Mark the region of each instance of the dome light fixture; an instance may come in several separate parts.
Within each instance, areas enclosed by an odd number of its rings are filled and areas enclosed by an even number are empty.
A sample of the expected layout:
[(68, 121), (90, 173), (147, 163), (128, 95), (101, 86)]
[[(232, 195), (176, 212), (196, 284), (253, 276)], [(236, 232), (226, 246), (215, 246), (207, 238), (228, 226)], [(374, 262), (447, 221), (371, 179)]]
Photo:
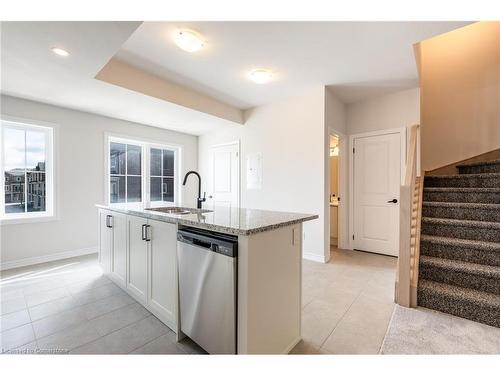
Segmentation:
[(260, 69), (255, 69), (250, 72), (249, 75), (250, 80), (257, 84), (266, 84), (270, 82), (273, 78), (273, 74), (270, 70), (266, 69), (258, 68)]
[(179, 48), (187, 52), (193, 53), (203, 48), (204, 44), (203, 37), (197, 32), (192, 30), (186, 29), (176, 30), (175, 38), (175, 42)]
[(52, 52), (57, 55), (65, 57), (69, 56), (71, 54), (68, 51), (59, 47), (54, 47), (50, 49), (52, 50)]

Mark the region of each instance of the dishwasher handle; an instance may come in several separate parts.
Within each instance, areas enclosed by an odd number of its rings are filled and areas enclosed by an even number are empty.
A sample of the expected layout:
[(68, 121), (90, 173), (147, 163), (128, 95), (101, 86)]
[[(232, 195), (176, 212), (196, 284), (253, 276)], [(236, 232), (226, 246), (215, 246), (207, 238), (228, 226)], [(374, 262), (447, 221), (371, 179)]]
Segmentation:
[(193, 237), (190, 237), (184, 236), (180, 233), (178, 233), (177, 239), (181, 242), (201, 247), (208, 249), (212, 249), (212, 243), (208, 241), (204, 241), (204, 240)]
[(216, 234), (208, 234), (198, 231), (191, 231), (182, 229), (177, 232), (177, 239), (179, 243), (184, 243), (218, 253), (231, 257), (237, 257), (237, 247), (238, 249), (237, 237), (231, 238), (223, 235), (219, 236)]

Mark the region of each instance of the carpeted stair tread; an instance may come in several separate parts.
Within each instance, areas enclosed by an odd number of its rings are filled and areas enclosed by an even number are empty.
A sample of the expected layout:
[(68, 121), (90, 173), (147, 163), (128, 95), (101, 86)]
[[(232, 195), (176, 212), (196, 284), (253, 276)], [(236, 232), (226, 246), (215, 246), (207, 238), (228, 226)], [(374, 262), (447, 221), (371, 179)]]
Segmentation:
[(452, 259), (500, 267), (500, 243), (470, 240), (457, 238), (428, 235), (421, 235), (420, 242), (420, 254), (448, 259)]
[(464, 167), (469, 167), (478, 166), (489, 165), (500, 164), (500, 159), (496, 159), (494, 160), (482, 161), (466, 163), (459, 164), (458, 163), (457, 168)]
[(464, 220), (441, 218), (437, 218), (423, 217), (421, 221), (421, 233), (430, 235), (468, 239), (475, 240), (483, 240), (489, 242), (500, 242), (500, 223), (496, 222), (469, 220)]
[(418, 286), (418, 302), (420, 306), (426, 307), (490, 325), (500, 327), (500, 296), (494, 294), (467, 288), (446, 284), (420, 278)]
[(456, 247), (469, 248), (475, 248), (486, 251), (493, 251), (498, 252), (500, 257), (500, 243), (481, 241), (464, 239), (456, 238), (427, 235), (422, 234), (420, 240), (422, 242), (430, 242), (434, 244), (440, 244), (452, 246)]
[(420, 263), (419, 271), (421, 279), (430, 280), (443, 283), (456, 285), (462, 287), (479, 290), (493, 294), (500, 295), (500, 267), (473, 263), (450, 259), (446, 259), (428, 256), (420, 256)]
[(500, 173), (478, 173), (474, 174), (443, 175), (433, 175), (425, 176), (424, 181), (424, 187), (441, 187), (484, 188), (494, 188), (500, 186)]
[(452, 202), (423, 202), (422, 206), (423, 210), (422, 215), (425, 217), (448, 218), (450, 219), (469, 220), (487, 221), (500, 222), (500, 204), (490, 203), (474, 203)]
[(430, 201), (435, 202), (446, 202), (469, 203), (483, 203), (500, 204), (500, 188), (472, 188), (450, 187), (424, 187), (423, 194), (423, 201), (428, 202)]
[(500, 173), (500, 159), (495, 160), (485, 161), (469, 163), (464, 163), (456, 166), (460, 175), (464, 174), (487, 173)]

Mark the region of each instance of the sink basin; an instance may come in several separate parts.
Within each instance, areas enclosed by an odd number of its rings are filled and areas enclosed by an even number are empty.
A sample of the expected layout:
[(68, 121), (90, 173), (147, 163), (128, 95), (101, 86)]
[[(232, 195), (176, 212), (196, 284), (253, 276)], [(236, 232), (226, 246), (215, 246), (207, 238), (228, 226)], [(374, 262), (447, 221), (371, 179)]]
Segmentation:
[(166, 214), (179, 215), (194, 214), (212, 212), (211, 210), (202, 209), (198, 209), (179, 207), (159, 207), (155, 208), (147, 208), (144, 210), (166, 213)]

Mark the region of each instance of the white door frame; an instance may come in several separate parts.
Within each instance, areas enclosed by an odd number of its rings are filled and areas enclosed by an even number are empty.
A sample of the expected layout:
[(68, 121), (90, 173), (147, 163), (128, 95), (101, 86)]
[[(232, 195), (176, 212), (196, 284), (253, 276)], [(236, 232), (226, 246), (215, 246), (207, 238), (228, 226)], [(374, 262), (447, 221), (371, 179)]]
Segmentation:
[[(328, 228), (326, 235), (328, 243), (328, 251), (330, 248), (330, 175), (331, 170), (329, 160), (330, 136), (335, 136), (339, 138), (338, 175), (338, 195), (340, 196), (341, 202), (338, 209), (338, 248), (345, 249), (349, 247), (348, 236), (348, 202), (347, 195), (348, 169), (347, 157), (349, 150), (348, 137), (343, 133), (329, 126), (328, 131), (328, 140), (327, 144), (328, 160), (327, 158), (328, 171), (326, 180), (327, 182), (327, 195), (325, 204), (327, 215), (325, 215), (325, 219), (326, 223), (325, 228)], [(329, 250), (328, 255), (325, 259), (327, 263), (329, 259)], [(342, 145), (340, 144), (340, 140), (343, 140)]]
[(407, 131), (406, 127), (387, 129), (354, 134), (349, 136), (349, 214), (349, 218), (348, 249), (354, 249), (353, 241), (354, 229), (354, 167), (353, 148), (355, 139), (381, 135), (396, 134), (400, 135), (401, 148), (400, 155), (401, 161), (400, 166), (400, 184), (402, 184), (405, 175), (406, 165), (406, 150), (407, 140), (406, 135)]
[[(237, 140), (229, 142), (220, 143), (211, 145), (208, 147), (209, 157), (213, 157), (212, 156), (211, 150), (216, 147), (221, 147), (233, 145), (236, 145), (238, 150), (238, 165), (237, 163), (238, 169), (238, 174), (237, 178), (238, 184), (238, 208), (241, 208), (241, 159), (242, 161), (241, 154), (241, 140), (237, 138)], [(213, 186), (213, 182), (212, 180), (213, 176), (212, 163), (211, 159), (209, 161), (209, 171), (212, 175), (210, 178), (209, 184), (212, 186), (208, 186), (209, 190)]]

